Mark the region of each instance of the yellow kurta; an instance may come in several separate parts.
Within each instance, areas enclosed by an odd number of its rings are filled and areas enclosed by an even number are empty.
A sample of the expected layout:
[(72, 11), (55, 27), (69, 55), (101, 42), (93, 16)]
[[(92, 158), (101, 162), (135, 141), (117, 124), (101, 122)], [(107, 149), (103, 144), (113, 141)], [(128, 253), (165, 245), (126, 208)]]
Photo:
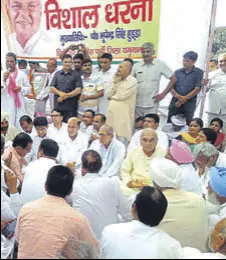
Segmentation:
[(158, 146), (157, 146), (154, 154), (150, 157), (149, 157), (143, 152), (143, 148), (141, 146), (136, 148), (135, 148), (129, 152), (126, 158), (123, 163), (121, 170), (121, 179), (122, 177), (121, 187), (125, 195), (130, 196), (140, 191), (137, 189), (131, 189), (127, 187), (127, 184), (131, 181), (139, 180), (141, 181), (146, 185), (153, 185), (150, 172), (150, 164), (151, 160), (157, 157), (163, 158), (166, 154), (165, 150)]
[(117, 136), (126, 138), (129, 140), (131, 139), (133, 130), (135, 113), (136, 96), (137, 86), (137, 80), (130, 74), (126, 79), (113, 84), (113, 87), (107, 90), (106, 95), (110, 100), (107, 115), (107, 124), (113, 127)]

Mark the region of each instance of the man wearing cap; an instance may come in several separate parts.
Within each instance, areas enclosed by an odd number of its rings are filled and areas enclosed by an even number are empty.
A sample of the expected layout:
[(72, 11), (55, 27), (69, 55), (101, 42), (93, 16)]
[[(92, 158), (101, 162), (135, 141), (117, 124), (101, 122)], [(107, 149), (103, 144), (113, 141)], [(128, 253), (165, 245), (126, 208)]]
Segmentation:
[(215, 213), (209, 215), (209, 225), (210, 231), (212, 231), (217, 223), (221, 220), (221, 219), (226, 218), (226, 168), (224, 167), (212, 167), (210, 170), (210, 181), (208, 187), (208, 201), (218, 207)]
[(12, 141), (16, 136), (19, 132), (18, 129), (13, 126), (11, 126), (9, 120), (9, 116), (7, 112), (1, 111), (1, 134), (4, 138), (5, 139), (5, 143), (9, 142), (7, 141)]
[[(154, 45), (151, 43), (146, 43), (142, 45), (142, 53), (143, 61), (140, 62), (134, 65), (133, 71), (133, 75), (138, 81), (137, 93), (136, 106), (136, 117), (143, 116), (149, 113), (157, 113), (159, 105), (158, 101), (164, 98), (166, 94), (170, 91), (174, 84), (176, 80), (175, 76), (173, 75), (173, 71), (162, 61), (158, 59), (154, 59), (155, 50), (154, 49)], [(171, 79), (167, 87), (166, 91), (158, 95), (159, 91), (160, 81), (162, 75), (164, 75), (167, 79)]]
[(150, 163), (150, 173), (154, 186), (160, 189), (166, 197), (168, 201), (168, 208), (165, 216), (163, 220), (160, 224), (160, 228), (181, 243), (182, 246), (187, 246), (196, 248), (203, 252), (207, 252), (206, 244), (208, 236), (208, 213), (205, 200), (200, 196), (194, 193), (184, 191), (180, 188), (183, 178), (181, 171), (177, 171), (177, 165), (171, 161), (164, 158), (154, 158)]
[(202, 183), (198, 174), (192, 164), (195, 161), (194, 156), (191, 151), (188, 145), (185, 143), (181, 141), (177, 140), (174, 139), (169, 149), (166, 158), (172, 161), (177, 164), (181, 172), (182, 177), (182, 181), (180, 187), (180, 189), (188, 192), (192, 192), (196, 193), (200, 195), (202, 194)]
[(179, 69), (180, 70), (175, 71), (176, 82), (174, 87), (171, 92), (173, 97), (169, 106), (168, 122), (171, 122), (171, 116), (178, 114), (183, 114), (186, 118), (186, 119), (188, 125), (193, 118), (196, 107), (197, 94), (198, 94), (201, 88), (202, 84), (203, 74), (203, 70), (199, 69), (194, 66), (196, 61), (199, 55), (193, 51), (188, 51), (190, 52), (185, 53), (183, 57), (183, 68)]
[(168, 136), (170, 144), (172, 140), (178, 137), (179, 133), (182, 132), (187, 132), (188, 128), (188, 126), (186, 124), (186, 118), (182, 115), (178, 115), (180, 114), (171, 117), (171, 123), (167, 123), (163, 126), (162, 131), (166, 133)]
[(208, 90), (209, 90), (207, 102), (207, 108), (206, 112), (208, 116), (208, 122), (209, 122), (214, 118), (219, 117), (224, 123), (224, 128), (223, 130), (226, 134), (226, 53), (222, 53), (224, 54), (220, 54), (218, 59), (219, 65), (220, 68), (210, 73), (209, 78)]

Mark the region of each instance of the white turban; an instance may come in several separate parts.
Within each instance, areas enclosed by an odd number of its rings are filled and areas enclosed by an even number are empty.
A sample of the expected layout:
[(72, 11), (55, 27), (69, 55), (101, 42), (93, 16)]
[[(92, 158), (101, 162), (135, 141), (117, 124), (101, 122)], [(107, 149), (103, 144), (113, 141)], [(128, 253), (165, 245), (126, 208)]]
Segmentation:
[(180, 167), (175, 163), (173, 161), (163, 158), (156, 158), (152, 160), (151, 159), (150, 168), (150, 174), (153, 182), (155, 182), (159, 187), (164, 188), (171, 188), (180, 189), (180, 185), (182, 180), (182, 176)]
[(3, 122), (5, 120), (9, 122), (9, 116), (7, 112), (1, 111), (1, 122)]

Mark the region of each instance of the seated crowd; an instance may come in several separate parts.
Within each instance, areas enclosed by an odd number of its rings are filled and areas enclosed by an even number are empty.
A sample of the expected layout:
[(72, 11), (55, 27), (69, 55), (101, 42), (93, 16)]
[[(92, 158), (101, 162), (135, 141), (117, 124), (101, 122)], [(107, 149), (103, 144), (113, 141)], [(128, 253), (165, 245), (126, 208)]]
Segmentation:
[[(63, 57), (63, 70), (55, 71), (51, 82), (38, 97), (33, 94), (25, 94), (23, 98), (33, 98), (35, 109), (31, 114), (21, 112), (22, 106), (15, 105), (14, 115), (2, 109), (1, 116), (1, 236), (2, 258), (83, 259), (170, 259), (205, 258), (226, 259), (226, 136), (224, 132), (224, 121), (219, 117), (211, 118), (207, 125), (199, 118), (190, 118), (192, 114), (181, 111), (171, 115), (167, 123), (160, 127), (160, 117), (153, 107), (140, 107), (141, 97), (137, 90), (137, 79), (131, 75), (140, 74), (141, 65), (133, 67), (133, 60), (127, 59), (120, 64), (117, 72), (111, 67), (112, 55), (105, 53), (100, 56), (100, 67), (92, 70), (92, 60), (83, 59), (83, 55), (77, 54), (74, 59), (82, 61), (72, 69), (72, 57), (66, 53)], [(164, 75), (174, 83), (174, 76), (166, 67)], [(185, 59), (193, 59), (192, 53), (185, 55)], [(8, 59), (16, 60), (13, 54), (8, 54)], [(10, 76), (5, 74), (5, 85)], [(143, 47), (149, 50), (151, 48), (148, 44)], [(26, 111), (26, 100), (23, 105)], [(46, 113), (48, 104), (50, 111)], [(160, 99), (158, 95), (152, 98)]]

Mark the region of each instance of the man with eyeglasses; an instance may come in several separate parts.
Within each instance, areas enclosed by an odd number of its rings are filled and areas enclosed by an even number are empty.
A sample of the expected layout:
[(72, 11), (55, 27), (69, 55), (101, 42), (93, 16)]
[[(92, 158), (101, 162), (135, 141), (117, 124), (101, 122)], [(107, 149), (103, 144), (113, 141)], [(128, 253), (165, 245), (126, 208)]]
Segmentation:
[(56, 43), (55, 39), (51, 38), (50, 33), (47, 34), (40, 30), (41, 21), (42, 17), (42, 13), (41, 0), (7, 0), (7, 11), (12, 30), (14, 33), (10, 36), (10, 40), (13, 44), (13, 49), (17, 55), (24, 56), (49, 56), (52, 51), (57, 49)]

